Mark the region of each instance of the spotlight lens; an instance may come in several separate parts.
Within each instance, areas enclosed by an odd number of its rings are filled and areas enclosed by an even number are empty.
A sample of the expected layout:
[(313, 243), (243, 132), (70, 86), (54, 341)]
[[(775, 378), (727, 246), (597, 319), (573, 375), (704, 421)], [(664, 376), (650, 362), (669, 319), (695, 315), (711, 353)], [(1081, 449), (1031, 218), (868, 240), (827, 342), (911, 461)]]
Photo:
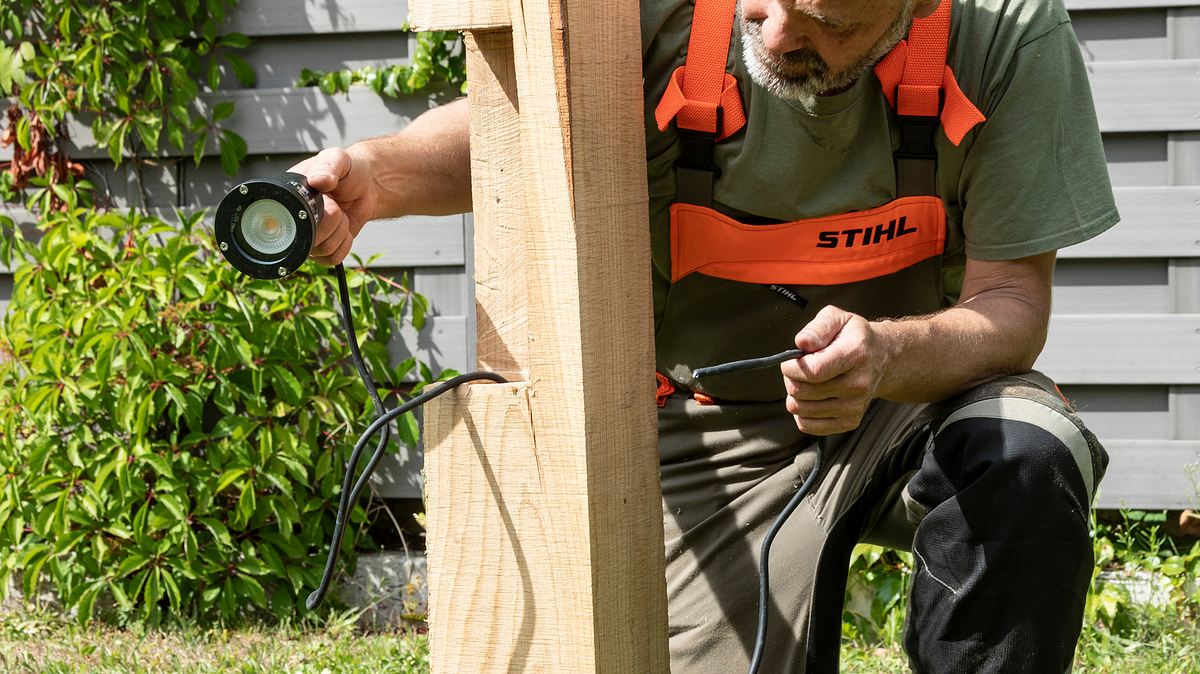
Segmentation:
[(247, 207), (241, 219), (241, 233), (246, 243), (260, 253), (271, 255), (285, 251), (294, 242), (296, 235), (296, 223), (291, 213), (280, 203), (272, 199), (259, 199)]

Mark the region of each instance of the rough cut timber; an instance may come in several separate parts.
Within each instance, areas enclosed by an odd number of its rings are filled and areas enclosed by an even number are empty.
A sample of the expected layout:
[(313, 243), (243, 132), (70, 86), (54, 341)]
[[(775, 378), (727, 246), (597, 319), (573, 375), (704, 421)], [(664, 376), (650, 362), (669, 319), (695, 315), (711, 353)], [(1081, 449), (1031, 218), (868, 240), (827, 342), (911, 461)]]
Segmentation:
[(468, 93), (471, 123), (471, 165), (475, 230), (474, 265), (477, 330), (477, 353), (480, 368), (498, 372), (513, 380), (527, 378), (529, 330), (527, 320), (528, 293), (525, 265), (525, 208), (516, 75), (514, 67), (511, 29), (493, 31), (475, 31), (465, 35), (470, 84)]
[(484, 30), (494, 28), (508, 28), (511, 24), (508, 0), (413, 0), (409, 5), (409, 24), (415, 30), (425, 31), (438, 30)]
[[(479, 361), (523, 378), (510, 385), (471, 385), (431, 403), (425, 413), (426, 499), (429, 550), (431, 655), (434, 672), (668, 672), (664, 559), (654, 400), (653, 353), (638, 7), (636, 0), (514, 0), (504, 7), (514, 28), (499, 31), (490, 22), (452, 26), (474, 30), (468, 39), (476, 232), (477, 297), (480, 316)], [(424, 0), (412, 3), (414, 17), (448, 16), (416, 27), (452, 27), (447, 21), (497, 14), (476, 3), (449, 6)]]

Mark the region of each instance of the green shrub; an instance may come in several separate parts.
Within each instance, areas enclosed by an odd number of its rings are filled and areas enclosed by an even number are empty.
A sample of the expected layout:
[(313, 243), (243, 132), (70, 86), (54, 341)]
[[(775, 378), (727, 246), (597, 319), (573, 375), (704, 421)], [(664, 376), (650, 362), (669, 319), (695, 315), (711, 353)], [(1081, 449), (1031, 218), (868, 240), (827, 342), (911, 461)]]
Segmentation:
[[(125, 215), (72, 207), (68, 199), (66, 211), (44, 215), (38, 244), (5, 235), (0, 257), (24, 260), (15, 272), (11, 303), (0, 327), (0, 592), (6, 592), (14, 572), (22, 577), (27, 596), (48, 581), (64, 604), (86, 622), (98, 606), (112, 606), (113, 617), (160, 622), (165, 616), (234, 618), (269, 610), (280, 616), (301, 608), (297, 600), (316, 586), (329, 543), (345, 457), (372, 414), (368, 396), (352, 367), (335, 320), (336, 283), (327, 270), (311, 265), (284, 281), (251, 281), (225, 264), (194, 214), (177, 226), (132, 213)], [(350, 274), (357, 327), (369, 365), (378, 379), (429, 378), (429, 370), (411, 359), (392, 369), (384, 344), (406, 312), (419, 327), (425, 304), (401, 285), (367, 271)], [(416, 422), (410, 417), (397, 421), (401, 441), (416, 444)], [(344, 552), (351, 552), (366, 514), (356, 508)], [(0, 215), (0, 231), (13, 226)]]

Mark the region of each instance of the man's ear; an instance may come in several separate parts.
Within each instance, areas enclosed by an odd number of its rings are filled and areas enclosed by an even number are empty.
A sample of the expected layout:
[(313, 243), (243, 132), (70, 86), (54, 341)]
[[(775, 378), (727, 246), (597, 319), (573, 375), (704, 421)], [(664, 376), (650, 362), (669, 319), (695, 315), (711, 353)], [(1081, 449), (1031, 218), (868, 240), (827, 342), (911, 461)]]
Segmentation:
[(931, 15), (938, 7), (941, 1), (952, 1), (950, 0), (914, 0), (913, 7), (913, 14), (914, 18), (925, 18)]

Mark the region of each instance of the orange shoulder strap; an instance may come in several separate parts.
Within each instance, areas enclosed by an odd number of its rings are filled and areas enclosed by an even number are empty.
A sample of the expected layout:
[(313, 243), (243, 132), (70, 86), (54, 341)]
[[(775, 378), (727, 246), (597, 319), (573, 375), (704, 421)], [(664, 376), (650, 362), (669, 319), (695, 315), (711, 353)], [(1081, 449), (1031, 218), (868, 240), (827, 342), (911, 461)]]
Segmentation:
[(721, 140), (733, 134), (745, 125), (746, 119), (742, 106), (736, 78), (726, 71), (733, 22), (737, 0), (696, 0), (685, 65), (676, 69), (670, 78), (666, 92), (656, 108), (655, 117), (660, 130), (665, 130), (673, 118), (681, 129), (717, 134), (716, 140)]
[(971, 128), (987, 119), (962, 92), (946, 59), (950, 28), (952, 0), (941, 0), (936, 11), (928, 17), (914, 20), (907, 39), (901, 41), (874, 69), (885, 97), (900, 116), (929, 117), (940, 117), (943, 129), (948, 139), (957, 146)]

